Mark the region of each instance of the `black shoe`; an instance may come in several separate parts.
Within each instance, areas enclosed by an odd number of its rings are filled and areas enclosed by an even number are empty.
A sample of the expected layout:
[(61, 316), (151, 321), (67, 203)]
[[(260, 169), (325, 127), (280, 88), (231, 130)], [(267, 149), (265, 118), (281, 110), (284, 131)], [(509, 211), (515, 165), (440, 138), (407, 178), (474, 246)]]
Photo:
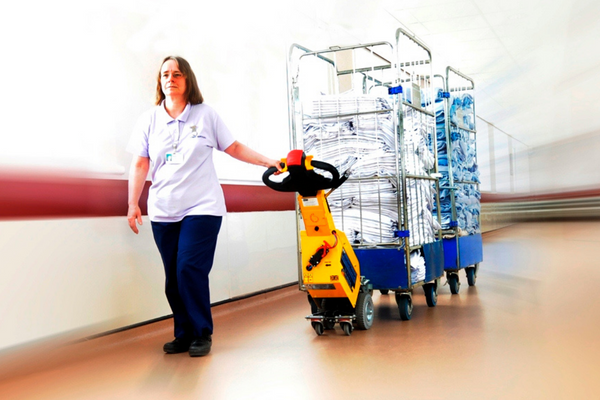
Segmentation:
[(210, 351), (212, 343), (212, 339), (210, 335), (206, 336), (203, 336), (192, 341), (191, 345), (189, 347), (189, 353), (191, 357), (196, 357), (203, 356), (207, 355)]
[(163, 349), (165, 353), (172, 354), (180, 353), (188, 351), (190, 347), (192, 340), (183, 338), (175, 338), (175, 340), (171, 342), (164, 344)]

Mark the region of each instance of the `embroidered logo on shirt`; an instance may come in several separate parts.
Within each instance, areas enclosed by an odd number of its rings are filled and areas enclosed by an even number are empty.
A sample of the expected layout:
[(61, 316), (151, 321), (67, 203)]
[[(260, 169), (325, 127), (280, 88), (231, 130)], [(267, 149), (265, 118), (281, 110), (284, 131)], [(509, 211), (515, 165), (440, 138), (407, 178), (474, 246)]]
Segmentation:
[(198, 126), (194, 125), (190, 127), (192, 131), (192, 138), (202, 138), (206, 139), (206, 137), (202, 135), (200, 135), (197, 131), (197, 127)]

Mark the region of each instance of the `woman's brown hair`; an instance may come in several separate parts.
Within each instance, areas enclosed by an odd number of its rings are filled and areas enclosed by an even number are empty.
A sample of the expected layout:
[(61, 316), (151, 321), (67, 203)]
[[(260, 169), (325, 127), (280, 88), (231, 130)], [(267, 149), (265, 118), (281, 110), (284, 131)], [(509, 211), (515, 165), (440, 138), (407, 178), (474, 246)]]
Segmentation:
[(161, 85), (161, 71), (162, 67), (166, 61), (171, 60), (175, 61), (186, 80), (186, 87), (185, 96), (188, 102), (194, 105), (203, 103), (203, 97), (198, 86), (195, 75), (189, 63), (184, 58), (177, 56), (167, 56), (163, 61), (159, 70), (157, 79), (156, 96), (155, 104), (160, 105), (165, 98)]

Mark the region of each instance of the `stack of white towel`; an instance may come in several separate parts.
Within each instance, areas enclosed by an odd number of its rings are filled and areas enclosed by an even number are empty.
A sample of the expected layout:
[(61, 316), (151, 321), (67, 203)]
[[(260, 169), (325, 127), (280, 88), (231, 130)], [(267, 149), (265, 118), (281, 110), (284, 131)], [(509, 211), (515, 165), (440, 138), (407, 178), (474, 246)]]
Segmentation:
[(403, 206), (401, 193), (402, 187), (399, 177), (402, 160), (408, 174), (425, 175), (433, 168), (434, 160), (429, 141), (434, 131), (434, 120), (424, 123), (421, 113), (409, 108), (404, 109), (404, 150), (399, 155), (396, 151), (398, 138), (394, 134), (396, 121), (393, 108), (387, 98), (370, 95), (339, 95), (335, 96), (322, 96), (304, 105), (303, 139), (305, 152), (316, 159), (332, 164), (342, 173), (352, 166), (350, 180), (332, 193), (328, 200), (337, 227), (345, 232), (351, 242), (358, 244), (384, 244), (401, 243), (396, 233), (403, 222), (403, 209), (407, 208), (410, 245), (430, 243), (435, 239), (434, 232), (440, 227), (432, 213), (434, 199), (433, 188), (429, 180), (411, 178), (406, 180), (407, 204)]

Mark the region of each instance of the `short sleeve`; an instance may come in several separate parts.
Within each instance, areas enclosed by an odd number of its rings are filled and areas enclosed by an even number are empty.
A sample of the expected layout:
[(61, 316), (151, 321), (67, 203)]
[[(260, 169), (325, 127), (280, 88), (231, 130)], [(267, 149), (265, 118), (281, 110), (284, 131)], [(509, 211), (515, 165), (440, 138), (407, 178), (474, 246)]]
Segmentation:
[(127, 146), (126, 151), (134, 155), (145, 157), (149, 157), (148, 146), (148, 141), (150, 128), (151, 124), (150, 117), (149, 113), (144, 113), (138, 120), (134, 128)]
[(216, 143), (216, 149), (220, 151), (224, 151), (236, 141), (233, 135), (221, 118), (217, 113), (213, 111), (214, 117), (214, 128)]

